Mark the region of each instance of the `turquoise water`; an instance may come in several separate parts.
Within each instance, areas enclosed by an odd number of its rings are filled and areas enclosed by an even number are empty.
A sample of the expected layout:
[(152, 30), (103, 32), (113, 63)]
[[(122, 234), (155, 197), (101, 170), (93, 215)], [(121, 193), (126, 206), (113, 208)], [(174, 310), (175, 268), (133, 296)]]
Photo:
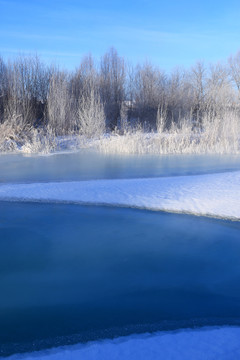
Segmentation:
[(240, 223), (216, 220), (198, 217), (137, 210), (106, 207), (87, 207), (75, 205), (57, 204), (7, 203), (0, 203), (0, 280), (1, 286), (0, 309), (0, 333), (1, 343), (0, 350), (2, 355), (23, 351), (27, 351), (104, 337), (109, 337), (137, 332), (193, 326), (221, 324), (240, 324)]
[[(240, 223), (190, 216), (121, 208), (56, 204), (0, 202), (0, 356), (18, 352), (29, 351), (95, 339), (148, 331), (207, 325), (240, 324)], [(66, 181), (105, 178), (125, 178), (187, 175), (240, 170), (240, 159), (236, 156), (129, 156), (125, 157), (100, 155), (93, 152), (81, 152), (70, 154), (61, 154), (45, 157), (24, 157), (20, 155), (0, 155), (0, 183), (15, 182)]]

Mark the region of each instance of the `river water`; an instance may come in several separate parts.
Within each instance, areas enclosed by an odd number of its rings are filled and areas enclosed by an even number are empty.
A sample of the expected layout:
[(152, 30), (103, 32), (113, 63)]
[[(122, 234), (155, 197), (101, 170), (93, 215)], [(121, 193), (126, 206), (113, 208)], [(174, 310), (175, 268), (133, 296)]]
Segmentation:
[[(140, 332), (206, 325), (240, 324), (240, 223), (199, 217), (123, 208), (61, 204), (0, 202), (0, 354), (4, 356), (18, 352), (29, 351), (73, 343)], [(30, 182), (113, 178), (170, 176), (240, 170), (240, 160), (236, 157), (182, 156), (146, 157), (116, 157), (84, 152), (72, 154), (62, 154), (45, 157), (24, 157), (17, 155), (0, 155), (0, 182)]]

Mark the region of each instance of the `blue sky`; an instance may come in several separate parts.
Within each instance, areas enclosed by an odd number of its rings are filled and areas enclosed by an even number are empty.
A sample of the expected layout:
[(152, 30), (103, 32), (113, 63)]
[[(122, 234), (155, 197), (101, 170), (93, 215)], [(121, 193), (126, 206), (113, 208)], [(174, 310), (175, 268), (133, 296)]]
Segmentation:
[(14, 57), (20, 54), (38, 53), (43, 60), (50, 62), (56, 62), (65, 68), (74, 69), (79, 63), (82, 56), (90, 52), (97, 58), (104, 54), (111, 46), (115, 47), (119, 54), (127, 58), (133, 63), (143, 62), (147, 59), (168, 71), (177, 66), (191, 66), (198, 60), (203, 60), (207, 62), (215, 62), (223, 60), (240, 50), (240, 0), (234, 0), (190, 0), (140, 0), (136, 1), (84, 0), (0, 0), (0, 53), (5, 59)]

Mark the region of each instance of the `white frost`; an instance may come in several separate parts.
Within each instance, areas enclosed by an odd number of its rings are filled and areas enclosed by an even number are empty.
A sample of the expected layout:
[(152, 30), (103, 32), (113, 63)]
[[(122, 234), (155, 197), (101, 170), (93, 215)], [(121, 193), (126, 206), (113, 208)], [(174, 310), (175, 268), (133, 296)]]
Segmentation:
[(91, 204), (101, 204), (143, 208), (157, 210), (163, 210), (173, 212), (183, 212), (227, 218), (240, 219), (240, 171), (216, 174), (170, 177), (139, 179), (98, 180), (84, 181), (62, 182), (42, 183), (20, 184), (5, 184), (0, 186), (0, 200), (51, 201), (58, 201), (75, 202)]
[(10, 360), (36, 360), (40, 359), (49, 360), (126, 360), (207, 360), (231, 360), (240, 359), (240, 327), (223, 327), (221, 328), (210, 328), (195, 330), (184, 330), (172, 332), (160, 332), (155, 334), (135, 335), (109, 340), (91, 342), (84, 345), (67, 346), (30, 354), (18, 355), (14, 355), (8, 358)]

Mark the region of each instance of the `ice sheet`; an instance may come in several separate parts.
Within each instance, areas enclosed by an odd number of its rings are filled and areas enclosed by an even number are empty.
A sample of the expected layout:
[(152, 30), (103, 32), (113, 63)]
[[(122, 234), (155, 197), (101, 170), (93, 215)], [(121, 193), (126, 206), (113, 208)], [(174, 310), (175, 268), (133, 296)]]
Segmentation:
[(240, 219), (240, 171), (217, 174), (153, 178), (133, 179), (99, 180), (66, 182), (37, 183), (25, 184), (4, 184), (0, 186), (0, 200), (49, 201), (59, 201), (92, 204), (100, 204), (142, 208), (156, 210), (161, 210), (173, 212), (183, 212), (227, 218)]

